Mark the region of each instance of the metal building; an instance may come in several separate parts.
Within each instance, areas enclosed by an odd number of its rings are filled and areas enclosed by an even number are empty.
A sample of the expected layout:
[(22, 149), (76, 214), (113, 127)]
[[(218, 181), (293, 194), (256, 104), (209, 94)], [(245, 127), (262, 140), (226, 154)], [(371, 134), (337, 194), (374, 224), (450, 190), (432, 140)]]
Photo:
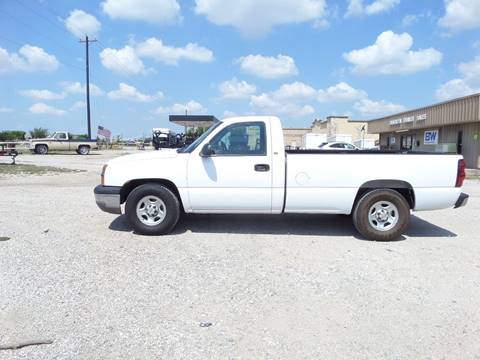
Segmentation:
[(369, 121), (369, 132), (380, 134), (380, 148), (385, 149), (427, 151), (442, 152), (455, 152), (463, 155), (468, 168), (480, 169), (480, 94), (472, 95), (432, 105)]

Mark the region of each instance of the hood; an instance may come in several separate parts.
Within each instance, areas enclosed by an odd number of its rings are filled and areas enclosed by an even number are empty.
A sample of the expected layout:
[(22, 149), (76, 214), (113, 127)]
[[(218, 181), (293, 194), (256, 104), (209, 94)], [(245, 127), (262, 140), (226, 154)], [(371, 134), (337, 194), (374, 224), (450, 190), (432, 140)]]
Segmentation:
[(140, 153), (127, 155), (118, 157), (109, 161), (108, 164), (116, 164), (141, 161), (150, 160), (166, 159), (175, 158), (179, 155), (176, 151), (176, 149), (163, 149), (158, 151), (147, 151)]

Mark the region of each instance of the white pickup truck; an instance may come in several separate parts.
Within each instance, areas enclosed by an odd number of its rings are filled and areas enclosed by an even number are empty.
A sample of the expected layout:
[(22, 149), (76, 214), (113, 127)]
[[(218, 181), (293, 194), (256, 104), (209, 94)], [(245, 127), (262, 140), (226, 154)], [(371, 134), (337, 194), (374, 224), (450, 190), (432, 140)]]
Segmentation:
[(129, 155), (111, 160), (103, 167), (100, 184), (94, 191), (97, 205), (104, 211), (119, 214), (124, 203), (126, 217), (135, 231), (142, 234), (155, 235), (166, 234), (174, 228), (182, 213), (282, 214), (287, 213), (351, 214), (356, 228), (366, 238), (376, 240), (392, 240), (401, 235), (409, 224), (410, 212), (464, 206), (469, 197), (460, 190), (466, 173), (462, 156), (446, 154), (402, 153), (374, 151), (360, 151), (284, 150), (282, 124), (277, 117), (250, 116), (232, 118), (217, 122), (205, 133), (189, 146), (176, 150), (166, 150)]

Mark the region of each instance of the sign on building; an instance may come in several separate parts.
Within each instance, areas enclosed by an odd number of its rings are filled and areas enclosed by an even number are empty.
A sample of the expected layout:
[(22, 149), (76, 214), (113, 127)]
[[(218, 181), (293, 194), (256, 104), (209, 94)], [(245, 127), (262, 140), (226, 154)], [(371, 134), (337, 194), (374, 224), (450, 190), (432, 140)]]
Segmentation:
[(424, 132), (424, 144), (427, 145), (434, 145), (438, 144), (439, 132), (439, 130), (429, 130)]

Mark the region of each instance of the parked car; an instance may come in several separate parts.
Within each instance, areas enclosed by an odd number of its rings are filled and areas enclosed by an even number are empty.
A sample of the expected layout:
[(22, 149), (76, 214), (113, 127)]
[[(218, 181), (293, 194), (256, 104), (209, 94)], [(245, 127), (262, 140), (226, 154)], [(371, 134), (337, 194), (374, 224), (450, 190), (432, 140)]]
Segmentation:
[(64, 131), (57, 131), (50, 137), (42, 139), (30, 139), (27, 147), (33, 152), (37, 154), (44, 155), (51, 151), (76, 151), (80, 155), (88, 155), (91, 149), (97, 149), (97, 144), (96, 140), (86, 139), (79, 135), (74, 135)]
[(187, 147), (177, 150), (156, 151), (119, 157), (109, 161), (102, 169), (101, 183), (94, 191), (97, 205), (104, 211), (119, 214), (124, 202), (126, 218), (136, 232), (149, 235), (166, 234), (174, 228), (182, 212), (191, 213), (271, 214), (292, 213), (352, 214), (353, 222), (358, 231), (367, 238), (377, 240), (391, 240), (400, 236), (408, 226), (411, 212), (464, 206), (469, 198), (461, 190), (465, 174), (465, 164), (462, 156), (454, 154), (433, 154), (357, 151), (348, 153), (343, 150), (284, 150), (282, 125), (278, 118), (264, 116), (231, 118), (214, 124), (208, 131)]
[(350, 151), (359, 150), (359, 148), (354, 145), (350, 143), (342, 142), (324, 142), (318, 146), (319, 149), (326, 150), (345, 150)]

